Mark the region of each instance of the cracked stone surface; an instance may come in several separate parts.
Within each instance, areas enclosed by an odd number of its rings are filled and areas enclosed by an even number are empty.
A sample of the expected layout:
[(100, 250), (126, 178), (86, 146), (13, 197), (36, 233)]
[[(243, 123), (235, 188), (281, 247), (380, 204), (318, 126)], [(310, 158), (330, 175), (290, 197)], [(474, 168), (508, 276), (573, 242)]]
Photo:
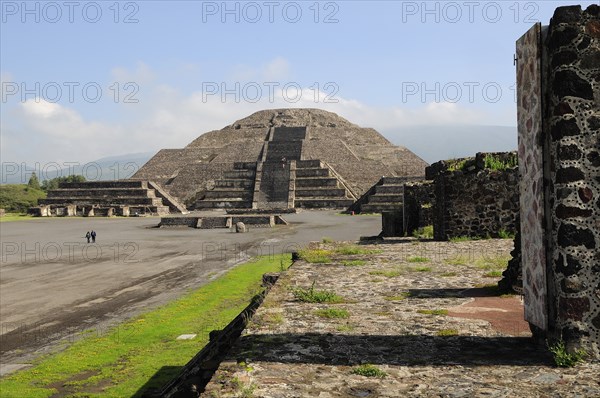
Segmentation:
[[(584, 363), (572, 368), (557, 368), (544, 346), (534, 342), (523, 318), (520, 296), (499, 296), (495, 284), (512, 248), (512, 240), (489, 240), (458, 242), (429, 242), (406, 239), (401, 241), (359, 246), (377, 253), (349, 255), (333, 254), (330, 263), (320, 264), (298, 261), (280, 278), (251, 322), (211, 380), (202, 396), (207, 397), (458, 397), (583, 397), (600, 396), (600, 363)], [(306, 303), (298, 301), (292, 292), (298, 288), (310, 288), (314, 281), (315, 290), (329, 290), (344, 298), (340, 303)], [(361, 364), (372, 364), (385, 373), (385, 377), (369, 377), (352, 373)], [(347, 318), (322, 318), (317, 311), (324, 309), (347, 310)], [(314, 244), (310, 247), (331, 250), (342, 243)], [(344, 266), (350, 260), (364, 260), (364, 265)]]

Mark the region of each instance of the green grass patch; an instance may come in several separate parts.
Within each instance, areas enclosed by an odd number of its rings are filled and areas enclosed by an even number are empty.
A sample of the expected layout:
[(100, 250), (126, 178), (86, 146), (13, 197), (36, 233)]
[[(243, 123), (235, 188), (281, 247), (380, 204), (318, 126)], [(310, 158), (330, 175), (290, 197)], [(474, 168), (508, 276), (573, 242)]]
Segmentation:
[(336, 328), (337, 331), (342, 332), (347, 332), (355, 330), (356, 327), (354, 325), (347, 323), (348, 324), (338, 325)]
[(332, 238), (328, 237), (323, 237), (322, 239), (322, 243), (326, 244), (331, 243), (335, 242), (334, 241)]
[[(255, 294), (261, 291), (261, 282), (263, 273), (279, 271), (281, 256), (265, 256), (234, 268), (221, 277), (160, 308), (138, 316), (104, 333), (89, 331), (82, 334), (82, 338), (71, 345), (62, 352), (39, 358), (32, 367), (12, 374), (2, 379), (2, 397), (27, 398), (48, 397), (56, 394), (57, 390), (49, 387), (50, 384), (58, 385), (71, 384), (67, 396), (106, 397), (130, 397), (143, 387), (158, 388), (173, 377), (208, 341), (208, 331), (223, 328), (243, 310)], [(176, 340), (176, 337), (185, 333), (198, 333), (194, 340)], [(146, 384), (164, 366), (174, 369)], [(93, 376), (74, 382), (77, 378), (92, 372)], [(284, 260), (291, 263), (291, 255), (284, 254)], [(98, 386), (103, 386), (100, 393)]]
[(352, 266), (362, 266), (366, 265), (367, 261), (365, 260), (342, 260), (342, 265), (349, 267)]
[(38, 200), (46, 198), (47, 194), (41, 189), (30, 186), (26, 184), (2, 184), (0, 187), (0, 208), (4, 208), (7, 213), (26, 213), (30, 207), (34, 207), (37, 206)]
[(413, 257), (409, 257), (407, 260), (408, 262), (413, 263), (420, 263), (429, 262), (429, 259), (425, 257), (415, 256)]
[(327, 264), (332, 262), (332, 252), (328, 250), (322, 249), (303, 249), (298, 252), (300, 258), (309, 263)]
[(377, 271), (373, 271), (369, 272), (369, 275), (373, 275), (382, 276), (389, 278), (397, 277), (397, 276), (401, 275), (401, 272), (397, 270), (375, 270)]
[(502, 271), (491, 271), (486, 273), (485, 272), (484, 277), (494, 278), (503, 276), (502, 275)]
[(505, 270), (511, 258), (511, 255), (496, 255), (492, 256), (479, 257), (474, 260), (474, 264), (477, 268), (488, 271), (488, 270), (495, 271), (501, 271)]
[(434, 235), (433, 225), (429, 225), (418, 229), (414, 231), (413, 230), (412, 236), (418, 239), (433, 239)]
[(315, 311), (315, 314), (320, 317), (325, 318), (333, 319), (335, 318), (344, 319), (349, 318), (350, 315), (348, 311), (344, 309), (329, 308), (327, 309), (322, 309)]
[(387, 374), (376, 366), (369, 364), (365, 364), (353, 368), (351, 372), (353, 374), (359, 375), (367, 377), (383, 378), (387, 376)]
[(313, 303), (338, 303), (343, 302), (343, 298), (332, 291), (324, 290), (316, 290), (314, 281), (310, 288), (298, 288), (291, 290), (296, 299), (302, 302)]
[(446, 259), (445, 262), (449, 265), (466, 265), (473, 261), (473, 258), (463, 255), (459, 255)]
[(442, 329), (437, 332), (436, 335), (441, 337), (454, 336), (458, 335), (458, 330), (456, 329)]
[(555, 364), (559, 367), (572, 367), (585, 360), (587, 354), (584, 349), (579, 349), (573, 352), (568, 352), (564, 343), (564, 341), (560, 340), (554, 344), (548, 347), (553, 356)]
[(36, 217), (25, 214), (17, 213), (6, 213), (4, 216), (0, 217), (0, 222), (6, 222), (21, 221), (35, 219)]
[(417, 310), (417, 313), (421, 314), (432, 315), (446, 315), (448, 314), (448, 310), (444, 309), (436, 309), (434, 310)]
[(369, 249), (355, 245), (343, 245), (338, 247), (334, 250), (336, 254), (347, 255), (360, 255), (377, 254), (382, 252), (382, 250), (376, 249)]

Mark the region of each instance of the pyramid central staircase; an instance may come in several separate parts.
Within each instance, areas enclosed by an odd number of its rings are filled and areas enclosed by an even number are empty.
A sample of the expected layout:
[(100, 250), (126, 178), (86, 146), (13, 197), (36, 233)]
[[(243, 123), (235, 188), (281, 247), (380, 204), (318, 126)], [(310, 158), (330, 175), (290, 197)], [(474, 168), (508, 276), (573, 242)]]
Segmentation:
[(319, 160), (302, 160), (302, 145), (308, 134), (307, 127), (270, 127), (264, 143), (259, 161), (255, 163), (234, 163), (234, 170), (226, 172), (223, 178), (216, 181), (214, 189), (207, 191), (203, 198), (196, 202), (195, 209), (212, 209), (217, 208), (282, 210), (296, 208), (347, 208), (357, 199), (341, 177), (327, 164)]

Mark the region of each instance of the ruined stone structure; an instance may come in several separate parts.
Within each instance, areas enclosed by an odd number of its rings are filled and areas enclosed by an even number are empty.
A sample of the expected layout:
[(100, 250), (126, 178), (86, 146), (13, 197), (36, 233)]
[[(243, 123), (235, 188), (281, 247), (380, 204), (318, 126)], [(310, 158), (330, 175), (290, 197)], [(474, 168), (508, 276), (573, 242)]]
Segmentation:
[[(498, 237), (503, 233), (510, 235), (516, 233), (518, 226), (519, 205), (518, 176), (515, 152), (507, 153), (478, 153), (472, 158), (454, 159), (437, 162), (426, 168), (427, 181), (407, 182), (398, 187), (399, 194), (395, 199), (398, 206), (382, 213), (384, 230), (383, 236), (399, 236), (410, 235), (416, 229), (429, 225), (433, 225), (435, 239), (441, 241), (461, 236), (476, 238)], [(380, 190), (387, 187), (380, 183), (371, 188), (361, 199), (378, 197)], [(348, 209), (359, 208), (360, 201)]]
[(157, 215), (186, 212), (185, 208), (153, 181), (122, 180), (120, 181), (101, 181), (61, 183), (58, 189), (50, 190), (46, 199), (39, 200), (39, 207), (29, 210), (34, 214), (40, 216), (123, 216), (152, 214)]
[[(485, 160), (489, 155), (508, 165), (513, 164), (510, 159), (515, 157), (515, 153), (478, 153), (475, 158), (456, 162), (452, 165), (445, 161), (443, 166), (437, 165), (432, 166), (438, 172), (434, 177), (434, 189), (435, 203), (433, 207), (433, 216), (434, 238), (438, 240), (446, 240), (450, 238), (463, 236), (484, 238), (489, 237), (498, 237), (501, 231), (510, 234), (515, 234), (517, 229), (517, 219), (519, 211), (518, 180), (518, 169), (515, 165), (504, 170), (496, 170), (485, 167)], [(429, 177), (434, 172), (428, 171)], [(457, 169), (452, 170), (453, 166)]]
[(243, 209), (346, 208), (383, 176), (393, 176), (418, 178), (423, 176), (426, 163), (407, 149), (393, 145), (373, 129), (359, 127), (332, 113), (315, 109), (280, 109), (257, 112), (222, 129), (204, 134), (182, 149), (162, 149), (135, 174), (132, 178), (156, 181), (170, 194), (187, 204), (189, 208), (204, 209), (220, 208)]
[(521, 176), (521, 252), (525, 301), (525, 317), (539, 334), (554, 340), (563, 339), (570, 350), (582, 347), (593, 358), (600, 358), (600, 214), (600, 6), (593, 5), (583, 12), (580, 6), (561, 7), (556, 10), (548, 29), (537, 24), (517, 42), (517, 76), (519, 120), (519, 161)]

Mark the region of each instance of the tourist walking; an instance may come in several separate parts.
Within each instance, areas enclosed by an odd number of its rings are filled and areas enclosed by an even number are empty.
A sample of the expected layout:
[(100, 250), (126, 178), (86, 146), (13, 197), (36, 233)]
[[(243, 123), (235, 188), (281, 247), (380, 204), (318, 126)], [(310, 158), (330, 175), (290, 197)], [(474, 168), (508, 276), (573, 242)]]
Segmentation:
[(93, 229), (91, 232), (92, 243), (95, 243), (96, 237), (96, 233)]
[(88, 231), (85, 236), (87, 239), (87, 243), (90, 243), (90, 239), (91, 235), (89, 231)]

